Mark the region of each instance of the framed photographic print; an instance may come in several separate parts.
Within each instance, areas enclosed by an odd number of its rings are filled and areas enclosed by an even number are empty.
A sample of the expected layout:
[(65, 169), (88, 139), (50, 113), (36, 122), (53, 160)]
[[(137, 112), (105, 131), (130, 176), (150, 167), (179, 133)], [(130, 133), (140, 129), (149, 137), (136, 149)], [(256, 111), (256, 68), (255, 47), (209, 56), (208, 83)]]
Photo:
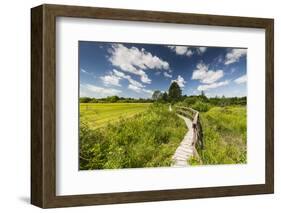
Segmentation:
[(274, 25), (273, 19), (161, 12), (57, 5), (42, 5), (31, 9), (31, 115), (31, 204), (44, 208), (184, 199), (273, 193), (274, 189)]

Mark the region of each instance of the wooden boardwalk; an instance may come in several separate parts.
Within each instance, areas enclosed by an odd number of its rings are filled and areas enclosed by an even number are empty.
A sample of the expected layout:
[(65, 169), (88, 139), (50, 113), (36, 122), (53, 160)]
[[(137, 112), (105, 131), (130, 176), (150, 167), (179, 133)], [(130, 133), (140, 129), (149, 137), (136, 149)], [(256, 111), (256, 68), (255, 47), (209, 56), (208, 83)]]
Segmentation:
[(172, 166), (175, 167), (183, 167), (188, 166), (188, 161), (194, 154), (193, 137), (194, 139), (192, 128), (192, 121), (188, 118), (181, 115), (177, 115), (184, 120), (188, 128), (188, 132), (187, 132), (179, 146), (176, 150), (172, 158), (173, 162)]
[[(191, 157), (196, 156), (199, 160), (200, 158), (195, 147), (198, 142), (201, 148), (203, 148), (203, 146), (202, 139), (203, 135), (199, 118), (199, 113), (196, 111), (190, 108), (182, 107), (178, 107), (177, 111), (177, 115), (182, 119), (185, 121), (187, 128), (188, 126), (188, 131), (181, 142), (179, 146), (172, 157), (173, 162), (171, 166), (174, 167), (185, 167), (189, 165), (188, 162)], [(171, 105), (169, 108), (170, 112), (171, 110)]]

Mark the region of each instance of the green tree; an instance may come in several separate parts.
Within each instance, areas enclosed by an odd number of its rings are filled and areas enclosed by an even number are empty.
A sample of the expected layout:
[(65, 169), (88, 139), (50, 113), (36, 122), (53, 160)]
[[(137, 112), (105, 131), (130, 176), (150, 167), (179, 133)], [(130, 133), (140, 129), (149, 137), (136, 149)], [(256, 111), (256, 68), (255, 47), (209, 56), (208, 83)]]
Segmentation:
[(80, 97), (79, 101), (80, 99), (80, 103), (89, 103), (92, 99), (88, 97)]
[(119, 99), (119, 97), (117, 96), (108, 96), (107, 99), (108, 102), (113, 103), (117, 102)]
[(202, 89), (201, 94), (202, 95), (200, 96), (205, 97), (205, 93)]
[(173, 81), (169, 88), (168, 94), (169, 98), (172, 102), (175, 102), (180, 100), (182, 95), (182, 92), (179, 85), (178, 86), (177, 82), (174, 81), (174, 83)]
[(155, 100), (159, 100), (160, 99), (162, 95), (161, 91), (157, 90), (155, 91), (154, 92), (152, 96), (152, 99)]
[(168, 95), (165, 91), (162, 96), (162, 100), (165, 102), (169, 101), (168, 100)]
[(204, 102), (208, 102), (208, 100), (207, 96), (206, 96), (204, 91), (202, 89), (200, 96), (199, 95), (200, 100)]
[(98, 100), (94, 98), (93, 97), (89, 103), (98, 103)]

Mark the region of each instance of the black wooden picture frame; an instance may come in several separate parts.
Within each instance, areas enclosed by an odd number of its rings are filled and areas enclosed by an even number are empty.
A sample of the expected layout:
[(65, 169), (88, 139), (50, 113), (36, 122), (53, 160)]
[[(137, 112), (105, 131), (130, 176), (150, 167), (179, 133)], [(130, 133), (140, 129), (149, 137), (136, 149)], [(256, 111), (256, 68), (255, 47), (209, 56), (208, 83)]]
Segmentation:
[[(273, 193), (274, 189), (274, 19), (239, 17), (163, 12), (132, 10), (86, 7), (45, 4), (31, 9), (31, 126), (31, 204), (44, 208), (91, 205), (122, 203), (156, 201), (215, 197), (260, 194)], [(203, 25), (256, 28), (265, 29), (266, 39), (265, 43), (266, 47), (265, 59), (266, 63), (266, 114), (265, 118), (266, 134), (265, 141), (266, 171), (265, 184), (252, 185), (230, 186), (184, 189), (179, 189), (114, 193), (60, 196), (56, 196), (56, 78), (56, 17), (92, 18), (101, 19), (135, 21)]]

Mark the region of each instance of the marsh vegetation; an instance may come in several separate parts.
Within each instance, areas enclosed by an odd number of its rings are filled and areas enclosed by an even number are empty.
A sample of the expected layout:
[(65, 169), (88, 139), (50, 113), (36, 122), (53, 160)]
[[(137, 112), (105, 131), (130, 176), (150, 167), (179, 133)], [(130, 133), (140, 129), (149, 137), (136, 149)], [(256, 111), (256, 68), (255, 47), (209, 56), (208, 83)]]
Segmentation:
[[(184, 136), (188, 130), (184, 121), (178, 116), (174, 110), (169, 110), (170, 105), (174, 107), (179, 106), (189, 107), (196, 110), (200, 113), (200, 118), (203, 134), (203, 149), (198, 148), (199, 159), (194, 157), (188, 160), (189, 165), (239, 164), (247, 162), (247, 125), (246, 97), (238, 98), (229, 98), (223, 97), (207, 98), (204, 93), (197, 96), (182, 96), (179, 87), (175, 86), (176, 90), (169, 93), (163, 93), (157, 91), (153, 94), (152, 99), (140, 100), (128, 99), (116, 97), (109, 97), (101, 100), (88, 98), (80, 99), (80, 170), (99, 169), (136, 168), (171, 166), (173, 154), (182, 141)], [(174, 98), (169, 98), (172, 93)]]

